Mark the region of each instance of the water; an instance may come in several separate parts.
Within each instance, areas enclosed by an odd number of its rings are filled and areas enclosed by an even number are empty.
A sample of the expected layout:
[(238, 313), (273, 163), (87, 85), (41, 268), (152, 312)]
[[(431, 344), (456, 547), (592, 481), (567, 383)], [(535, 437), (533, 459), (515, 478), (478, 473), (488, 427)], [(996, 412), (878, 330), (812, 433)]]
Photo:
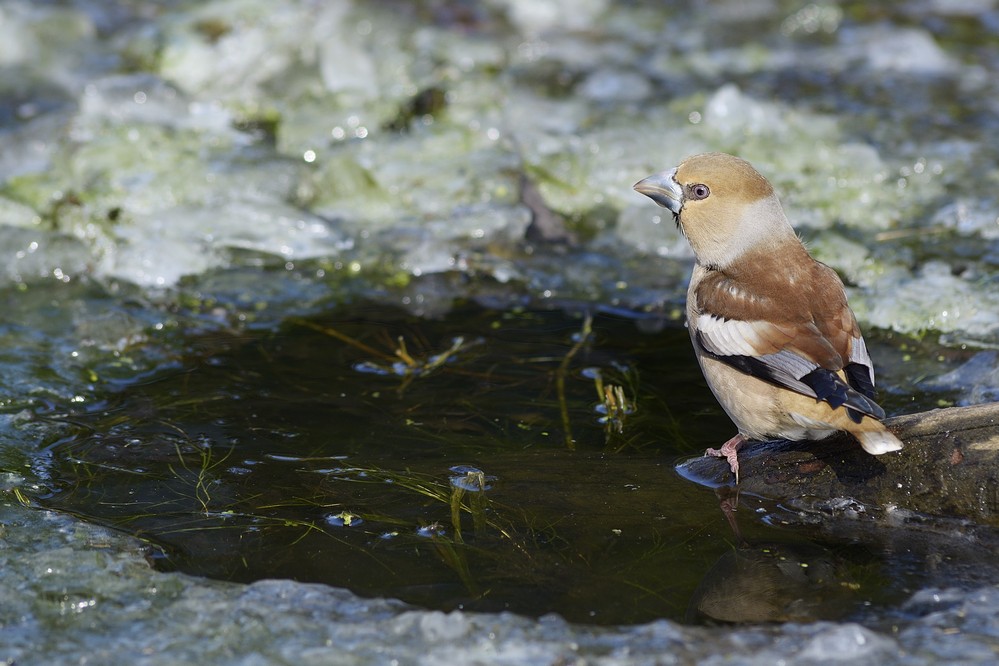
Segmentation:
[(360, 595), (395, 597), (430, 609), (507, 610), (537, 616), (554, 611), (571, 621), (605, 624), (638, 623), (664, 617), (682, 621), (845, 618), (899, 601), (925, 575), (877, 540), (830, 539), (801, 526), (791, 529), (759, 519), (776, 508), (747, 504), (727, 517), (722, 505), (738, 506), (738, 500), (680, 479), (673, 464), (727, 438), (732, 427), (703, 383), (683, 328), (649, 319), (639, 323), (658, 332), (642, 334), (633, 319), (549, 311), (500, 312), (467, 305), (441, 320), (423, 320), (383, 306), (350, 307), (313, 319), (292, 319), (278, 329), (189, 339), (186, 357), (153, 375), (120, 382), (90, 409), (72, 418), (73, 433), (49, 449), (46, 506), (139, 535), (151, 544), (150, 559), (158, 568), (241, 582), (277, 577), (349, 588)]

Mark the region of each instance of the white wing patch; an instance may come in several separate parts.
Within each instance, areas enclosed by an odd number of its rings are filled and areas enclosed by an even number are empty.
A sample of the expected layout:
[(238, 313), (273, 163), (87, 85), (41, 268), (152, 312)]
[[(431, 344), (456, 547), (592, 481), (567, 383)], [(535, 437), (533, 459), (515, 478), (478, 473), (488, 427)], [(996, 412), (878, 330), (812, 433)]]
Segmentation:
[[(815, 390), (799, 380), (820, 366), (814, 362), (790, 350), (784, 349), (775, 353), (761, 354), (760, 349), (772, 349), (772, 344), (766, 340), (766, 329), (773, 325), (762, 321), (727, 320), (713, 315), (702, 315), (698, 320), (696, 339), (706, 352), (723, 360), (729, 358), (734, 366), (749, 374), (770, 380), (792, 390), (816, 398)], [(740, 357), (747, 360), (735, 362)]]
[(717, 355), (728, 356), (736, 355), (745, 356), (759, 356), (759, 350), (763, 347), (763, 340), (758, 330), (757, 325), (752, 322), (737, 320), (728, 320), (708, 314), (700, 317), (697, 322), (698, 329), (708, 349)]

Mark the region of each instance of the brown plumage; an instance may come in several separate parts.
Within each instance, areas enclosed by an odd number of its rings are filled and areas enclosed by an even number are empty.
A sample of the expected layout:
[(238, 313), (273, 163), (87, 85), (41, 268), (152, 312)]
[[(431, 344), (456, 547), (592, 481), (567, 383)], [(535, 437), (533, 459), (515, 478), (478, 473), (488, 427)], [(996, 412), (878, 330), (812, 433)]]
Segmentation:
[(746, 161), (720, 152), (691, 156), (677, 167), (637, 182), (635, 189), (671, 211), (694, 251), (696, 262), (688, 289), (687, 316), (692, 342), (707, 383), (740, 432), (718, 450), (710, 449), (706, 453), (727, 458), (738, 480), (737, 447), (748, 438), (820, 439), (840, 430), (852, 433), (867, 452), (877, 455), (902, 448), (902, 443), (880, 423), (885, 413), (874, 401), (874, 375), (870, 356), (838, 275), (829, 267), (813, 259), (795, 234), (770, 183)]

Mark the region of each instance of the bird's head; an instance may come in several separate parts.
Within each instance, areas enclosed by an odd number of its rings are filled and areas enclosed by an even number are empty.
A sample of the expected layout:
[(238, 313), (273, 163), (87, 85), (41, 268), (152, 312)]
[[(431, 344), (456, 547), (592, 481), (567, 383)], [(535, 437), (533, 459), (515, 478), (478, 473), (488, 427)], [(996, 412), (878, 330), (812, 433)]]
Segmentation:
[(673, 213), (679, 227), (687, 238), (699, 263), (723, 269), (749, 251), (775, 249), (789, 240), (798, 241), (770, 183), (745, 160), (723, 153), (707, 153), (690, 157), (674, 168), (650, 176), (634, 184), (634, 189)]

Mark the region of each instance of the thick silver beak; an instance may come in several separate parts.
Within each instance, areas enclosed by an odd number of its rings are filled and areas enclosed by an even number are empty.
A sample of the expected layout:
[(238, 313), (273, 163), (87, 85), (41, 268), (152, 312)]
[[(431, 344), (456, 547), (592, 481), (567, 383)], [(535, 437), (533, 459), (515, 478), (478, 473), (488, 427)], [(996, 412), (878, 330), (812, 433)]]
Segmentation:
[(660, 206), (668, 209), (677, 216), (682, 208), (682, 189), (675, 179), (676, 167), (650, 176), (640, 181), (633, 186), (636, 191), (648, 197)]

